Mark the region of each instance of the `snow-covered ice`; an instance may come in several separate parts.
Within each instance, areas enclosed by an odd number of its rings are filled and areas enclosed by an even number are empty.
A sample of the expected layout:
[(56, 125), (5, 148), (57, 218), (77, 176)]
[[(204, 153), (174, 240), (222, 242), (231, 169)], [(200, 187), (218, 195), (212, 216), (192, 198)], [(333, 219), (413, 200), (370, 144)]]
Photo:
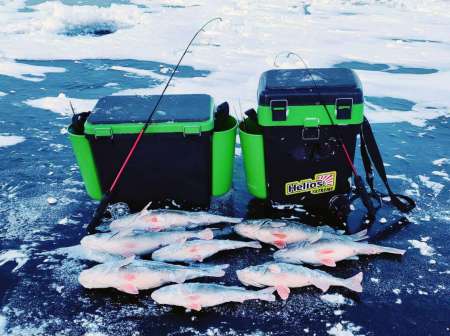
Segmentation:
[(25, 138), (21, 136), (11, 135), (0, 135), (0, 147), (6, 147), (15, 145), (23, 142), (26, 140)]

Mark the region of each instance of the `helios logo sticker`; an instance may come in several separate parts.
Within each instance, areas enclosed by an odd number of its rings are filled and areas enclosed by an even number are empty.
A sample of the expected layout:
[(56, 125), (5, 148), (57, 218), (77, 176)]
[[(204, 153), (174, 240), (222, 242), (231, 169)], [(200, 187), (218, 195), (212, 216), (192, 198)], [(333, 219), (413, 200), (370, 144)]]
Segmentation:
[(334, 191), (336, 186), (336, 171), (330, 171), (332, 172), (327, 172), (315, 174), (314, 179), (307, 179), (296, 181), (286, 183), (285, 187), (285, 191), (286, 195), (290, 195), (308, 192), (312, 194), (317, 194), (329, 192)]

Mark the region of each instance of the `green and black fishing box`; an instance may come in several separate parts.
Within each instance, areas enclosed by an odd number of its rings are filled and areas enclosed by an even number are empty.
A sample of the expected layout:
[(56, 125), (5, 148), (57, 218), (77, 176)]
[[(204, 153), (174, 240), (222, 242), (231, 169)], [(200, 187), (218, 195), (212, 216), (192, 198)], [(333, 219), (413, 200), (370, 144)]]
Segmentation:
[[(233, 117), (227, 115), (216, 118), (214, 102), (211, 96), (203, 94), (187, 94), (185, 95), (167, 95), (163, 97), (152, 120), (134, 154), (126, 167), (121, 179), (114, 192), (113, 202), (125, 202), (134, 210), (141, 208), (151, 201), (158, 205), (165, 205), (169, 204), (192, 207), (208, 207), (212, 196), (219, 196), (224, 194), (231, 188), (237, 123)], [(150, 95), (148, 96), (108, 96), (100, 99), (80, 129), (75, 130), (73, 124), (69, 129), (70, 138), (87, 192), (94, 200), (99, 200), (109, 188), (159, 97)]]
[(247, 184), (250, 193), (258, 198), (270, 200), (274, 203), (287, 204), (302, 204), (315, 208), (329, 207), (330, 200), (337, 195), (344, 195), (349, 193), (351, 186), (349, 180), (352, 174), (351, 168), (339, 143), (341, 138), (345, 145), (353, 162), (356, 142), (363, 120), (363, 93), (360, 81), (352, 70), (339, 68), (327, 69), (297, 69), (269, 70), (261, 75), (258, 91), (258, 107), (256, 113), (248, 113), (249, 117), (240, 124), (240, 134)]

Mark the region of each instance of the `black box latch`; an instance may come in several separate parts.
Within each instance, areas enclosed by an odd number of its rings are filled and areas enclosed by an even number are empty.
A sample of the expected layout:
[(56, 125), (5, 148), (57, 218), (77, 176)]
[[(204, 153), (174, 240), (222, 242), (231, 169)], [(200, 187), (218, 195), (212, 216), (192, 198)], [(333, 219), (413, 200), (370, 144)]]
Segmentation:
[(336, 107), (336, 119), (341, 120), (347, 120), (351, 119), (352, 115), (352, 111), (353, 99), (351, 98), (338, 98), (335, 105)]
[(272, 113), (272, 120), (275, 121), (286, 121), (287, 119), (288, 105), (288, 101), (286, 100), (270, 100), (270, 105)]

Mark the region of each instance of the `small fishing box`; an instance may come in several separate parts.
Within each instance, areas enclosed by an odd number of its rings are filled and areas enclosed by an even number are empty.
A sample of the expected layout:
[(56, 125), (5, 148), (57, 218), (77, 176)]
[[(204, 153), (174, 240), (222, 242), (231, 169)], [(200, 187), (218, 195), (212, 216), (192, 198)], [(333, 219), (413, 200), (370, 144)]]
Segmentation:
[(256, 113), (248, 113), (249, 117), (240, 124), (240, 136), (248, 188), (251, 194), (259, 198), (267, 199), (275, 203), (288, 204), (303, 204), (315, 207), (329, 207), (329, 201), (335, 196), (348, 193), (350, 189), (349, 179), (353, 173), (339, 143), (340, 139), (344, 142), (353, 161), (355, 151), (356, 139), (363, 121), (363, 94), (361, 84), (356, 74), (348, 69), (338, 68), (320, 69), (269, 70), (261, 75), (258, 91), (258, 107)]
[[(187, 94), (185, 95), (167, 95), (163, 97), (142, 139), (130, 160), (114, 193), (113, 202), (125, 202), (133, 209), (141, 208), (151, 201), (157, 204), (173, 204), (192, 207), (205, 207), (209, 206), (211, 196), (219, 196), (224, 194), (231, 188), (237, 121), (227, 114), (216, 118), (214, 102), (211, 96), (203, 94)], [(150, 95), (148, 96), (108, 96), (100, 99), (79, 130), (75, 130), (74, 123), (69, 129), (70, 138), (87, 192), (94, 199), (99, 200), (109, 188), (159, 97)]]

